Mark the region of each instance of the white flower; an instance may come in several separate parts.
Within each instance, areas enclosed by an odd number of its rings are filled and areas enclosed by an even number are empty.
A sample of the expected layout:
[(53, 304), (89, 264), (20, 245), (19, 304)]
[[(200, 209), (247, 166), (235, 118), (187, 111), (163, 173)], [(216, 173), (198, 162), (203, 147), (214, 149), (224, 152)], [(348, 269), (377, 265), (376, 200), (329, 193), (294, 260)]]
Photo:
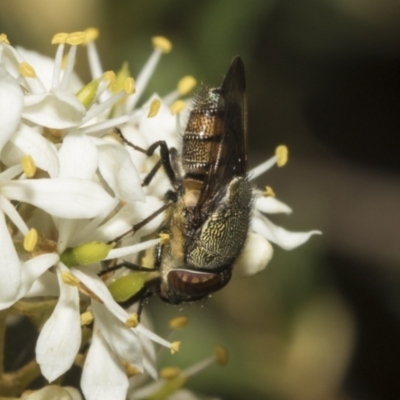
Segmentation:
[[(23, 297), (57, 296), (57, 305), (41, 330), (36, 348), (37, 361), (45, 378), (52, 383), (73, 365), (81, 345), (81, 327), (85, 315), (93, 319), (93, 335), (83, 368), (81, 385), (86, 400), (111, 399), (139, 399), (162, 393), (170, 399), (198, 398), (193, 394), (177, 386), (172, 393), (166, 393), (168, 374), (157, 377), (157, 359), (153, 342), (177, 352), (178, 343), (166, 341), (155, 334), (142, 323), (138, 324), (135, 314), (124, 309), (116, 302), (112, 286), (117, 281), (103, 280), (99, 276), (102, 261), (120, 259), (140, 263), (137, 254), (158, 244), (161, 239), (141, 240), (156, 231), (164, 218), (161, 214), (129, 237), (133, 226), (162, 207), (164, 195), (172, 187), (164, 171), (160, 170), (148, 186), (142, 189), (141, 182), (159, 160), (158, 154), (151, 157), (126, 145), (127, 141), (145, 150), (156, 141), (165, 140), (169, 147), (180, 148), (181, 121), (187, 118), (181, 111), (184, 102), (173, 102), (193, 87), (194, 79), (186, 76), (174, 91), (162, 98), (155, 94), (137, 108), (138, 102), (162, 54), (170, 50), (171, 44), (163, 37), (153, 37), (154, 51), (137, 78), (136, 87), (124, 68), (117, 74), (103, 71), (94, 42), (98, 32), (91, 29), (83, 32), (55, 35), (52, 42), (58, 46), (54, 60), (23, 49), (16, 49), (0, 34), (0, 160), (5, 167), (0, 176), (0, 309), (8, 308)], [(235, 267), (236, 275), (251, 275), (263, 269), (272, 257), (272, 242), (286, 249), (296, 248), (319, 231), (300, 233), (289, 232), (272, 224), (263, 214), (281, 212), (290, 213), (290, 208), (272, 197), (264, 197), (254, 188), (254, 211), (247, 243)], [(73, 70), (77, 48), (82, 44), (86, 45), (93, 80), (83, 87)], [(182, 372), (183, 381), (216, 362), (219, 356), (213, 356)], [(33, 394), (32, 399), (48, 398), (52, 395), (61, 398), (73, 395), (51, 386)], [(276, 164), (282, 165), (282, 152), (249, 173), (251, 179)], [(126, 275), (127, 271), (121, 270), (114, 275), (119, 278), (138, 278), (138, 274)], [(107, 244), (122, 236), (118, 249)], [(114, 134), (117, 126), (123, 131), (122, 141)], [(131, 372), (141, 373), (141, 378), (128, 379)], [(68, 50), (67, 62), (63, 67), (63, 55)], [(144, 382), (150, 376), (154, 383)]]

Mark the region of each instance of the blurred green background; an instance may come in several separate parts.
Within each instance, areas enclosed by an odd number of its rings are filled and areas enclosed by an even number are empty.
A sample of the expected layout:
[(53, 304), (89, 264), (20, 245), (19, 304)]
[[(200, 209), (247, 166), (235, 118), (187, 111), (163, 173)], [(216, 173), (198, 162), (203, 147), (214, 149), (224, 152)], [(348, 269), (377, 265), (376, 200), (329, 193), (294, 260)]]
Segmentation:
[[(287, 253), (275, 247), (275, 255), (267, 270), (256, 277), (233, 282), (207, 302), (182, 308), (165, 305), (153, 298), (149, 307), (159, 334), (167, 331), (167, 320), (179, 313), (188, 315), (192, 323), (178, 335), (183, 342), (181, 353), (164, 361), (166, 365), (177, 364), (183, 368), (208, 355), (216, 344), (227, 346), (231, 362), (223, 369), (213, 368), (189, 382), (189, 387), (198, 392), (227, 399), (287, 399), (302, 400), (399, 399), (400, 317), (400, 245), (399, 129), (400, 121), (400, 2), (391, 0), (204, 0), (200, 1), (102, 0), (14, 0), (0, 2), (0, 31), (7, 34), (10, 42), (53, 56), (55, 49), (49, 44), (53, 34), (60, 31), (71, 32), (93, 26), (101, 30), (97, 43), (104, 69), (118, 69), (126, 59), (135, 77), (151, 51), (150, 36), (165, 35), (174, 43), (173, 52), (163, 57), (148, 92), (168, 93), (183, 75), (192, 74), (201, 82), (219, 84), (233, 56), (240, 53), (245, 62), (248, 86), (250, 164), (254, 166), (272, 155), (275, 146), (284, 143), (290, 148), (290, 162), (285, 168), (273, 170), (259, 180), (259, 184), (272, 186), (280, 199), (294, 208), (294, 215), (274, 218), (274, 222), (292, 230), (322, 229), (323, 236), (314, 238), (300, 248)], [(83, 79), (89, 79), (85, 57), (80, 57), (76, 68)]]

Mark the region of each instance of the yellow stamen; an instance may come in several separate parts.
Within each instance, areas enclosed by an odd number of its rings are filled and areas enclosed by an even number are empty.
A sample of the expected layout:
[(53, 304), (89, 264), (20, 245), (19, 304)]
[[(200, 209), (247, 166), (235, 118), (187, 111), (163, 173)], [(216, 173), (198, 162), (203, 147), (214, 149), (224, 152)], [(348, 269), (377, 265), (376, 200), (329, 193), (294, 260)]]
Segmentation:
[(171, 349), (170, 347), (171, 354), (174, 354), (178, 352), (179, 351), (181, 342), (180, 341), (176, 341), (176, 342), (171, 343)]
[(164, 245), (168, 243), (170, 239), (170, 235), (166, 233), (161, 233), (159, 234), (160, 240), (161, 238), (160, 244)]
[(28, 178), (30, 178), (34, 176), (36, 172), (36, 166), (33, 159), (30, 155), (26, 155), (22, 158), (21, 162), (22, 168), (25, 174)]
[(160, 375), (162, 379), (169, 380), (174, 379), (180, 376), (181, 372), (180, 368), (176, 367), (165, 367), (160, 371)]
[(34, 68), (29, 64), (27, 62), (23, 62), (19, 64), (19, 71), (23, 76), (31, 78), (35, 78), (36, 77), (36, 73)]
[(179, 316), (174, 318), (169, 321), (169, 325), (170, 329), (180, 329), (184, 327), (188, 324), (189, 320), (188, 317), (184, 316)]
[(170, 110), (172, 115), (175, 115), (182, 111), (185, 108), (186, 104), (183, 100), (177, 100), (171, 105)]
[(69, 272), (62, 272), (61, 275), (63, 282), (71, 286), (77, 286), (81, 283), (80, 282), (74, 275)]
[(1, 35), (0, 33), (0, 43), (4, 43), (9, 45), (10, 43), (8, 39), (6, 34), (2, 33)]
[(51, 44), (62, 44), (66, 43), (66, 41), (69, 35), (68, 34), (68, 33), (61, 32), (54, 35), (52, 39)]
[(172, 45), (170, 41), (166, 38), (162, 36), (155, 36), (153, 37), (152, 38), (152, 43), (155, 48), (159, 49), (164, 53), (168, 53), (171, 51), (172, 47)]
[(81, 326), (85, 326), (91, 324), (94, 318), (93, 314), (90, 312), (89, 311), (82, 313), (80, 316), (80, 322)]
[(84, 43), (87, 44), (97, 39), (99, 35), (99, 30), (96, 28), (88, 28), (84, 31), (85, 35), (85, 39)]
[(135, 366), (129, 363), (125, 360), (121, 360), (123, 366), (128, 377), (132, 377), (141, 373), (141, 371)]
[(23, 245), (24, 249), (28, 252), (32, 252), (35, 248), (38, 241), (38, 235), (37, 231), (33, 228), (32, 227), (26, 235), (25, 234)]
[(189, 75), (184, 77), (178, 82), (178, 84), (177, 88), (180, 95), (185, 95), (187, 94), (196, 86), (197, 82), (195, 78)]
[(104, 80), (107, 81), (108, 81), (108, 89), (112, 92), (114, 92), (116, 88), (116, 76), (114, 71), (110, 70), (111, 71), (106, 71), (103, 76)]
[(227, 364), (228, 360), (228, 355), (227, 351), (224, 347), (220, 346), (219, 346), (215, 348), (215, 353), (216, 361), (220, 366), (224, 366)]
[(131, 77), (129, 77), (125, 79), (124, 84), (124, 89), (127, 94), (130, 95), (134, 93), (135, 93), (136, 89), (135, 88), (135, 83), (133, 78)]
[(85, 32), (79, 31), (77, 32), (73, 32), (69, 34), (68, 35), (66, 39), (66, 43), (70, 45), (79, 45), (84, 43), (85, 41), (86, 36)]
[(288, 149), (285, 145), (281, 145), (277, 147), (275, 151), (275, 154), (277, 158), (277, 165), (278, 167), (282, 167), (287, 163), (288, 159)]
[(149, 118), (155, 117), (158, 113), (161, 105), (161, 101), (159, 99), (155, 99), (151, 102), (149, 112), (147, 116)]
[(138, 314), (136, 313), (132, 313), (125, 322), (125, 326), (128, 328), (134, 328), (138, 326), (139, 324), (138, 318)]
[(275, 197), (276, 195), (272, 188), (270, 186), (266, 186), (264, 193), (263, 191), (263, 196), (266, 197)]

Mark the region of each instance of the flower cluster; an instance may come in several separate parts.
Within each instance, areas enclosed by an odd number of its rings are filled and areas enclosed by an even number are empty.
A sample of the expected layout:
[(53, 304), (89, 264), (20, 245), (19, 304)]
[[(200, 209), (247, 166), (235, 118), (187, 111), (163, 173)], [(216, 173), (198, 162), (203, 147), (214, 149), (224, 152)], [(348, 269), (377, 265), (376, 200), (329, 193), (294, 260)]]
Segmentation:
[[(83, 341), (82, 326), (91, 324), (93, 333), (83, 366), (82, 389), (87, 399), (125, 399), (130, 383), (127, 372), (128, 366), (157, 378), (153, 341), (176, 352), (180, 343), (166, 341), (137, 321), (136, 314), (121, 308), (108, 288), (109, 282), (98, 277), (102, 261), (124, 258), (136, 263), (138, 253), (159, 244), (161, 238), (142, 240), (155, 231), (163, 219), (160, 215), (134, 234), (124, 238), (117, 249), (113, 240), (129, 231), (133, 225), (160, 208), (170, 183), (162, 170), (144, 191), (140, 183), (157, 161), (155, 156), (150, 158), (126, 145), (116, 133), (115, 126), (121, 129), (126, 140), (145, 149), (158, 140), (165, 140), (169, 146), (179, 147), (181, 121), (188, 109), (180, 98), (189, 93), (196, 83), (193, 77), (183, 77), (176, 89), (162, 98), (155, 94), (140, 104), (141, 96), (162, 54), (170, 51), (171, 43), (163, 37), (153, 37), (153, 52), (134, 82), (125, 64), (117, 74), (111, 71), (103, 71), (95, 45), (97, 30), (89, 29), (83, 32), (55, 34), (52, 42), (56, 47), (55, 59), (50, 59), (35, 52), (11, 46), (5, 35), (0, 35), (0, 235), (0, 310), (14, 307), (21, 299), (55, 295), (57, 299), (55, 308), (41, 330), (36, 347), (36, 359), (44, 376), (50, 383), (66, 372), (76, 360)], [(300, 245), (318, 231), (294, 234), (272, 224), (266, 217), (266, 213), (291, 212), (290, 208), (274, 198), (272, 190), (268, 188), (264, 194), (255, 190), (255, 207), (249, 239), (235, 269), (238, 275), (251, 275), (264, 268), (272, 256), (271, 241), (288, 250)], [(91, 82), (83, 84), (74, 71), (77, 48), (86, 47), (92, 78)], [(287, 156), (287, 149), (281, 146), (274, 157), (250, 172), (251, 180), (275, 164), (283, 165)]]

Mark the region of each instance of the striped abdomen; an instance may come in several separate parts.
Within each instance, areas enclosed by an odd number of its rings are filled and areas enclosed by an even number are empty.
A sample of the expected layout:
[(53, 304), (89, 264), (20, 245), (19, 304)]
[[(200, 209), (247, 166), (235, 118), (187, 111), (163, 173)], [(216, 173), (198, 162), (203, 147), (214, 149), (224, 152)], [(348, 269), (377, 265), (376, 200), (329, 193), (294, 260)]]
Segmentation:
[(223, 110), (219, 101), (219, 89), (211, 89), (199, 96), (196, 106), (191, 112), (183, 138), (182, 161), (185, 174), (184, 179), (184, 185), (186, 189), (193, 190), (201, 190), (205, 177), (210, 166), (214, 164), (218, 156), (218, 144), (221, 140), (223, 132)]

